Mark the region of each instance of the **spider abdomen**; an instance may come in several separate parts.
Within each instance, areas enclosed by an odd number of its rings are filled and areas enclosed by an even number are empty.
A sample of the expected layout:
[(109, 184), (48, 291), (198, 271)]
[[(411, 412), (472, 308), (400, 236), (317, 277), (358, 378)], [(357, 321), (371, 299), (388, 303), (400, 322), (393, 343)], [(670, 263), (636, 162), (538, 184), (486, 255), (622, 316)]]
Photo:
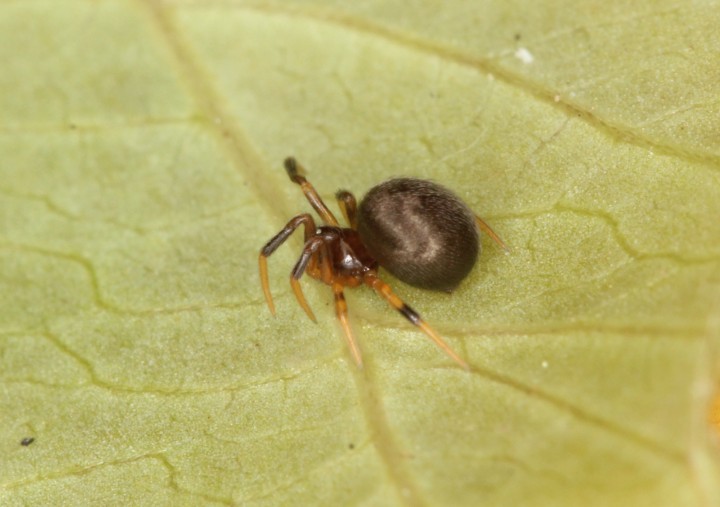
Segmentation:
[(431, 181), (408, 178), (399, 178), (390, 180), (372, 188), (360, 203), (358, 213), (358, 233), (369, 253), (386, 269), (400, 280), (417, 287), (434, 290), (451, 291), (465, 278), (474, 266), (480, 251), (479, 237), (473, 212), (451, 191)]

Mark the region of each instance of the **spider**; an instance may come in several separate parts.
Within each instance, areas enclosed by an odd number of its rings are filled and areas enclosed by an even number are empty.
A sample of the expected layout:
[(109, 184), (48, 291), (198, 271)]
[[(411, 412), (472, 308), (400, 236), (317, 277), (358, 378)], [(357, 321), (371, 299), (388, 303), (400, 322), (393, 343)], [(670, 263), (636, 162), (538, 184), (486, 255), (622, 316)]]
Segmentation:
[(341, 324), (353, 358), (358, 367), (362, 368), (362, 356), (349, 324), (344, 288), (367, 285), (436, 343), (454, 361), (465, 369), (470, 367), (417, 313), (394, 293), (389, 285), (378, 276), (378, 268), (382, 266), (402, 281), (421, 288), (451, 292), (472, 269), (480, 252), (479, 229), (485, 232), (507, 252), (507, 247), (485, 222), (474, 214), (460, 199), (447, 189), (433, 182), (411, 178), (392, 179), (372, 188), (358, 206), (353, 195), (345, 190), (339, 190), (335, 195), (348, 227), (342, 227), (311, 184), (302, 174), (304, 169), (290, 156), (283, 163), (291, 181), (299, 185), (310, 204), (322, 219), (323, 225), (318, 227), (310, 213), (300, 214), (291, 219), (284, 228), (265, 244), (259, 255), (259, 270), (263, 292), (271, 314), (276, 315), (269, 285), (267, 259), (300, 225), (304, 227), (304, 248), (290, 275), (290, 284), (299, 304), (312, 321), (316, 319), (303, 294), (299, 281), (305, 272), (332, 287), (337, 317)]

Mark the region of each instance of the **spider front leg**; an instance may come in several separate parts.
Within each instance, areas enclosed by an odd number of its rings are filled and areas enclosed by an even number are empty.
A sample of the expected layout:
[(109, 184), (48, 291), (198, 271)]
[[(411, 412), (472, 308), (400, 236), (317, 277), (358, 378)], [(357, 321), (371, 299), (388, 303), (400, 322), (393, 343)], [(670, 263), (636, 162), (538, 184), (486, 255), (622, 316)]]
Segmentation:
[(288, 157), (284, 162), (285, 169), (292, 181), (300, 186), (304, 194), (311, 205), (315, 210), (328, 225), (335, 226), (339, 225), (338, 221), (320, 197), (315, 189), (309, 181), (301, 174), (302, 170), (302, 166), (292, 157)]
[(357, 205), (355, 197), (349, 191), (343, 190), (339, 190), (335, 195), (339, 206), (345, 218), (351, 229), (356, 230), (357, 228)]
[(447, 355), (466, 370), (470, 369), (469, 365), (455, 353), (452, 349), (422, 318), (418, 313), (402, 301), (398, 296), (394, 294), (390, 286), (373, 273), (369, 273), (364, 276), (364, 282), (375, 290), (377, 294), (384, 298), (390, 305), (401, 313), (406, 319), (419, 328), (437, 344), (443, 351)]
[(323, 235), (316, 235), (312, 237), (305, 243), (301, 255), (291, 273), (290, 278), (290, 283), (297, 300), (308, 316), (313, 322), (317, 321), (303, 294), (299, 281), (306, 269), (312, 257), (318, 254), (321, 248), (325, 246), (327, 242), (337, 237), (332, 234), (325, 234)]
[(311, 215), (307, 214), (302, 214), (291, 219), (284, 228), (269, 241), (261, 250), (259, 256), (259, 269), (262, 287), (268, 307), (273, 315), (275, 315), (275, 309), (270, 290), (269, 284), (267, 264), (267, 258), (281, 245), (285, 242), (288, 238), (300, 225), (304, 225), (304, 238), (306, 242), (314, 234), (316, 229), (314, 221)]

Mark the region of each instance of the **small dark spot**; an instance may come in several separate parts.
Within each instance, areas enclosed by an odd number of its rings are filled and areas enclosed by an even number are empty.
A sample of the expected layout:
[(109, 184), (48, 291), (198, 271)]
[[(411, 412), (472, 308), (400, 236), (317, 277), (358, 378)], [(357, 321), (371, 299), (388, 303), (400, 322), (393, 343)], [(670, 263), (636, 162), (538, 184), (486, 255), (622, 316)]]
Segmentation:
[(69, 123), (69, 128), (72, 130), (74, 130), (78, 127), (73, 123), (71, 123), (70, 125)]
[(356, 447), (355, 446), (354, 443), (350, 443), (348, 446), (349, 449), (352, 450)]
[(519, 33), (515, 33), (514, 38), (515, 41), (519, 41), (521, 38), (521, 33), (517, 32)]
[(32, 444), (35, 440), (35, 438), (33, 437), (26, 437), (22, 439), (20, 443), (21, 445), (26, 447)]

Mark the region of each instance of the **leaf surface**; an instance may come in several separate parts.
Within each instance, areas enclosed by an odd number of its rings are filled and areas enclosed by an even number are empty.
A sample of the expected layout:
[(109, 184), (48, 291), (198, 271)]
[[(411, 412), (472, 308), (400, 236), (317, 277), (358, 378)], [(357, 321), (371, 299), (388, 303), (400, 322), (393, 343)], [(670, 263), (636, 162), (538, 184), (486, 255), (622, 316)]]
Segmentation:
[[(0, 240), (0, 504), (123, 505), (538, 505), (711, 506), (720, 500), (717, 436), (718, 339), (720, 332), (720, 117), (717, 96), (720, 10), (715, 2), (492, 2), (166, 1), (32, 0), (0, 3)], [(257, 250), (293, 216), (310, 208), (280, 166), (291, 153), (307, 165), (307, 176), (329, 203), (338, 187), (360, 195), (382, 180), (399, 174), (433, 179), (453, 189), (512, 246), (508, 256), (484, 237), (481, 261), (453, 295), (427, 293), (383, 275), (473, 366), (470, 373), (461, 370), (368, 290), (347, 290), (351, 317), (367, 366), (356, 370), (336, 325), (330, 289), (309, 278), (302, 285), (319, 322), (312, 324), (296, 303), (286, 279), (302, 245), (295, 237), (269, 259), (277, 319), (267, 311), (257, 275)]]

